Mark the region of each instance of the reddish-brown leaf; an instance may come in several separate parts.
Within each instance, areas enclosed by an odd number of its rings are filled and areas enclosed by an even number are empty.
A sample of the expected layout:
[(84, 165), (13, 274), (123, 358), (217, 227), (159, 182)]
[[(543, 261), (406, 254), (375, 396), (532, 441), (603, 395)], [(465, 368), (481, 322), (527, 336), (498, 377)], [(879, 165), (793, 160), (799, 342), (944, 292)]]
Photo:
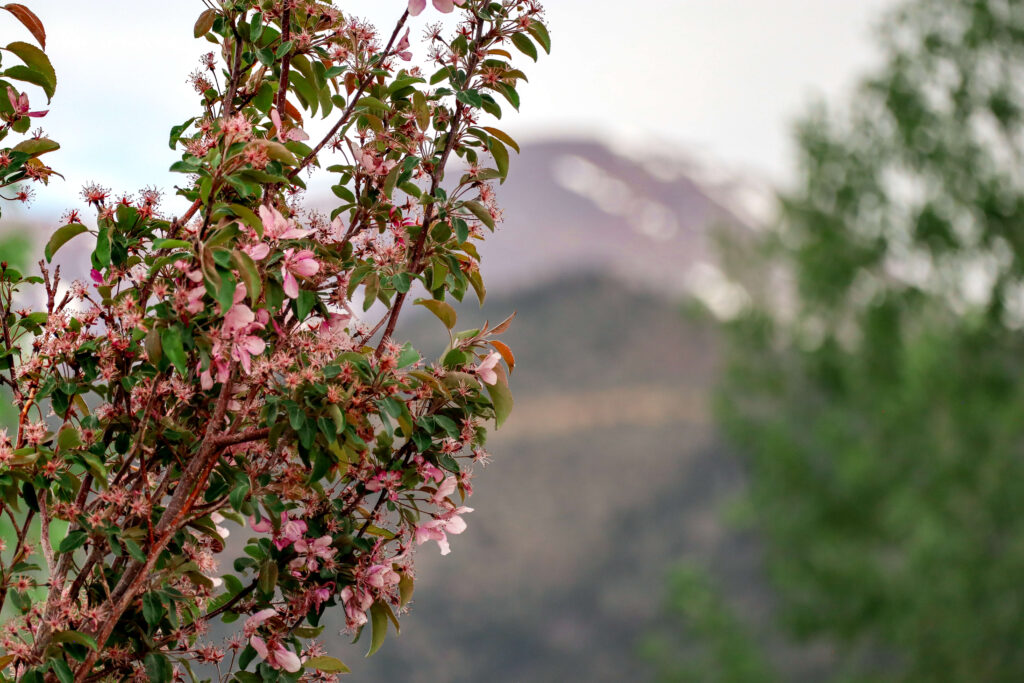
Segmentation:
[(288, 117), (295, 121), (300, 125), (302, 124), (303, 118), (301, 113), (291, 102), (286, 99), (285, 102), (285, 111)]
[(497, 340), (491, 340), (489, 343), (496, 349), (508, 365), (510, 374), (514, 370), (515, 366), (515, 358), (509, 346)]
[(45, 49), (46, 35), (44, 26), (40, 19), (27, 7), (21, 4), (15, 3), (11, 3), (3, 6), (3, 8), (12, 14), (29, 30), (39, 43), (42, 48)]

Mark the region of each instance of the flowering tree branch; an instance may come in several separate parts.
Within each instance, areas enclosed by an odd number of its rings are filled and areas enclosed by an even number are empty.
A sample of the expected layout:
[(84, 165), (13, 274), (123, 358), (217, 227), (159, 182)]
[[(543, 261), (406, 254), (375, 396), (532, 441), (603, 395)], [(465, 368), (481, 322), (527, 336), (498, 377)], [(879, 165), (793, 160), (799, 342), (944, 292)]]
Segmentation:
[[(550, 45), (539, 4), (531, 0), (433, 0), (437, 10), (462, 13), (452, 36), (431, 28), (426, 59), (435, 72), (428, 77), (415, 65), (408, 23), (425, 9), (424, 2), (410, 1), (382, 47), (373, 28), (315, 0), (210, 0), (194, 32), (219, 46), (190, 78), (200, 99), (199, 113), (170, 132), (188, 208), (179, 218), (164, 218), (161, 194), (152, 188), (117, 198), (97, 184), (82, 190), (95, 222), (72, 210), (47, 244), (46, 258), (82, 234), (92, 239), (90, 282), (62, 286), (59, 271), (42, 263), (39, 277), (0, 268), (5, 383), (12, 387), (20, 418), (16, 437), (0, 436), (0, 512), (18, 526), (15, 548), (0, 548), (0, 599), (18, 614), (0, 635), (0, 678), (30, 681), (171, 680), (194, 665), (215, 667), (218, 681), (329, 680), (348, 669), (315, 642), (325, 610), (337, 606), (352, 634), (369, 630), (372, 654), (412, 595), (415, 549), (431, 540), (447, 555), (451, 536), (465, 531), (473, 464), (485, 460), (486, 422), (502, 423), (513, 406), (507, 380), (516, 359), (498, 337), (512, 321), (461, 332), (450, 300), (486, 296), (476, 245), (501, 218), (491, 183), (506, 178), (513, 138), (486, 122), (519, 105), (517, 86), (525, 77), (508, 47), (534, 59)], [(449, 347), (434, 361), (393, 338), (404, 304), (415, 294), (448, 330)], [(330, 174), (338, 203), (327, 216), (304, 207), (302, 170)], [(244, 551), (227, 570), (219, 565), (231, 521), (244, 538)], [(244, 624), (225, 644), (206, 640), (211, 619)], [(43, 311), (18, 310), (16, 296), (40, 285), (45, 293)], [(310, 148), (304, 121), (333, 116), (328, 135)], [(16, 92), (11, 128), (33, 115)], [(372, 327), (361, 319), (376, 301), (387, 311)], [(444, 170), (456, 157), (465, 168), (460, 178), (446, 181)]]

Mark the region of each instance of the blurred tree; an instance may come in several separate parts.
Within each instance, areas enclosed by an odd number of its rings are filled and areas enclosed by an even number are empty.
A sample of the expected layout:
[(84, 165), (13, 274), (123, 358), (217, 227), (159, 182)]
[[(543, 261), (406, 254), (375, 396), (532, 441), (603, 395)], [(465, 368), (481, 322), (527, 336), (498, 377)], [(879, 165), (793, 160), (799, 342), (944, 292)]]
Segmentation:
[[(641, 654), (655, 668), (655, 683), (676, 683), (686, 681), (706, 683), (771, 683), (778, 680), (750, 634), (723, 598), (721, 591), (702, 568), (686, 564), (675, 569), (670, 576), (666, 622), (660, 631), (652, 634), (642, 641)], [(692, 642), (697, 647), (682, 656), (675, 645), (679, 640)]]
[[(29, 251), (32, 245), (31, 241), (22, 233), (9, 233), (0, 236), (0, 262), (6, 262), (13, 267), (20, 269), (25, 268)], [(17, 412), (13, 405), (10, 389), (5, 386), (0, 389), (0, 430), (4, 429), (11, 425), (16, 426)]]
[(884, 63), (837, 112), (820, 105), (798, 128), (800, 183), (781, 199), (781, 221), (767, 234), (725, 239), (727, 272), (748, 293), (746, 310), (726, 326), (730, 349), (717, 409), (726, 432), (749, 457), (753, 522), (766, 538), (769, 570), (782, 598), (785, 621), (796, 636), (837, 644), (836, 670), (855, 671), (857, 681), (1024, 681), (1024, 293), (1024, 2), (1017, 0), (919, 0), (905, 4), (883, 24)]

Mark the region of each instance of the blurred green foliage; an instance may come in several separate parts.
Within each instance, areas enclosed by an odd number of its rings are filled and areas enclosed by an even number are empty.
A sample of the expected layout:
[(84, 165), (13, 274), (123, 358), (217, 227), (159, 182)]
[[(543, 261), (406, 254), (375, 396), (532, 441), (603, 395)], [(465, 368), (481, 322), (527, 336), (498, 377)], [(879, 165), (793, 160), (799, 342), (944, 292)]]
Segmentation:
[(821, 105), (798, 126), (800, 182), (781, 199), (781, 219), (770, 233), (724, 240), (728, 274), (748, 292), (748, 307), (726, 327), (727, 361), (717, 405), (723, 429), (748, 458), (753, 522), (765, 539), (768, 564), (790, 635), (836, 645), (835, 669), (848, 681), (1024, 681), (1024, 308), (1024, 2), (1016, 0), (920, 0), (905, 4), (882, 25), (885, 60), (848, 102), (833, 110)]
[[(5, 261), (12, 266), (21, 270), (25, 268), (32, 242), (23, 234), (9, 233), (0, 236), (0, 261)], [(17, 424), (17, 413), (12, 404), (10, 389), (6, 386), (0, 389), (0, 430)]]
[[(724, 599), (720, 590), (701, 567), (684, 565), (672, 572), (669, 581), (667, 612), (668, 619), (660, 631), (642, 641), (641, 655), (656, 670), (653, 680), (657, 683), (680, 683), (686, 681), (706, 683), (770, 683), (778, 679), (761, 653), (753, 638)], [(681, 656), (676, 643), (681, 640), (693, 643), (692, 651)]]

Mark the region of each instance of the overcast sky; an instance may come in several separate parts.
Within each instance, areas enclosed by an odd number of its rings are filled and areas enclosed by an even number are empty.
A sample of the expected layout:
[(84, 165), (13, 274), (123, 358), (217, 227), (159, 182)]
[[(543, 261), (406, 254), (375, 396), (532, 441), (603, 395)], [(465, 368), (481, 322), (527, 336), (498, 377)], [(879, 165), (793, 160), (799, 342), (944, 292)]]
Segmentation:
[[(546, 4), (555, 47), (552, 55), (526, 69), (531, 83), (524, 88), (522, 113), (504, 126), (523, 140), (555, 134), (589, 135), (631, 144), (669, 146), (780, 181), (786, 179), (789, 167), (789, 124), (814, 94), (839, 95), (853, 83), (855, 75), (876, 58), (869, 28), (891, 0), (548, 0)], [(176, 178), (165, 171), (175, 157), (166, 144), (168, 127), (191, 116), (196, 101), (185, 82), (207, 43), (191, 39), (191, 26), (202, 7), (199, 0), (99, 0), (34, 0), (30, 3), (47, 25), (50, 52), (61, 83), (44, 128), (65, 147), (51, 162), (67, 176), (67, 182), (44, 192), (38, 210), (50, 213), (67, 206), (83, 182), (91, 179), (130, 192), (150, 183), (169, 188)], [(340, 0), (337, 5), (384, 25), (398, 16), (404, 0)], [(430, 9), (412, 22), (421, 26), (438, 15)], [(4, 17), (7, 36), (16, 30), (11, 19)]]

